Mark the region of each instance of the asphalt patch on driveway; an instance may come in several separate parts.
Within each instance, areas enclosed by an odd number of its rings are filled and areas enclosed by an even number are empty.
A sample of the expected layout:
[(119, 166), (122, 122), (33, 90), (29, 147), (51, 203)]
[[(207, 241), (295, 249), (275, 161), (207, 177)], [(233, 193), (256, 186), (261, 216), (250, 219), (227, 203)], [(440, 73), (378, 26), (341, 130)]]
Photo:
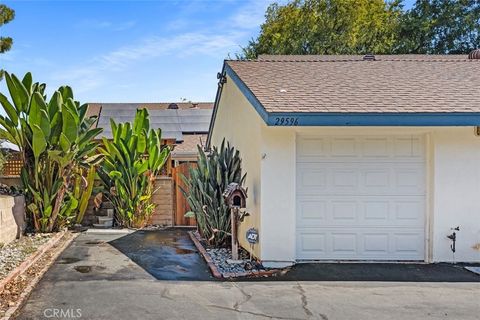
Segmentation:
[(196, 249), (185, 229), (172, 228), (167, 230), (137, 231), (109, 242), (109, 244), (121, 252), (154, 277), (159, 280), (177, 280), (200, 281), (211, 281), (215, 280), (210, 271), (206, 263)]
[(452, 264), (444, 263), (426, 264), (404, 263), (301, 263), (292, 267), (285, 275), (269, 278), (244, 279), (242, 280), (266, 281), (368, 281), (391, 282), (480, 282), (480, 276), (465, 269), (465, 264)]

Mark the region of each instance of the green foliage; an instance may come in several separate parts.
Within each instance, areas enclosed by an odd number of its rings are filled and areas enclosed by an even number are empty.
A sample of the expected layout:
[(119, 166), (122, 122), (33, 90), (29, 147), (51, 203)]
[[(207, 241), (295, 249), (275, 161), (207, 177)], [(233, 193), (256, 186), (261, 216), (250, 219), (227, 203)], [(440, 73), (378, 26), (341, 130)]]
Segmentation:
[(96, 175), (96, 170), (95, 166), (92, 166), (87, 170), (83, 168), (80, 168), (75, 180), (74, 185), (74, 198), (79, 200), (78, 209), (76, 216), (76, 223), (81, 224), (88, 205), (89, 200), (92, 194)]
[(198, 146), (199, 159), (197, 167), (189, 167), (190, 178), (183, 177), (185, 184), (185, 189), (182, 191), (195, 217), (200, 232), (203, 237), (207, 239), (210, 244), (217, 246), (221, 246), (226, 245), (230, 235), (231, 230), (230, 213), (228, 207), (225, 203), (223, 193), (230, 183), (235, 182), (241, 185), (245, 182), (246, 174), (242, 176), (241, 160), (239, 151), (229, 145), (229, 142), (225, 147), (225, 139), (219, 148), (214, 147), (211, 153), (208, 155)]
[(456, 53), (467, 53), (476, 48), (480, 42), (480, 2), (476, 0), (418, 0), (410, 10), (403, 10), (403, 0), (384, 1), (380, 0), (293, 0), (285, 5), (273, 4), (268, 7), (259, 36), (253, 40), (244, 48), (240, 58), (254, 59), (261, 54), (388, 54), (411, 53), (443, 54)]
[(386, 2), (382, 0), (295, 0), (283, 6), (275, 3), (269, 6), (266, 12), (266, 21), (262, 24), (260, 34), (256, 40), (252, 40), (243, 51), (243, 57), (248, 58), (255, 58), (260, 54), (350, 54), (383, 53), (390, 52), (395, 43), (401, 10), (400, 1)]
[(88, 168), (101, 160), (100, 155), (93, 155), (97, 147), (97, 143), (92, 140), (103, 129), (92, 129), (96, 117), (86, 118), (87, 105), (74, 100), (71, 88), (64, 86), (55, 91), (48, 102), (45, 93), (45, 84), (33, 83), (31, 74), (27, 73), (21, 81), (14, 75), (6, 74), (6, 83), (12, 101), (0, 93), (0, 102), (7, 116), (0, 116), (0, 137), (18, 146), (22, 155), (23, 165), (21, 177), (27, 200), (27, 210), (31, 217), (35, 230), (43, 232), (50, 232), (68, 225), (75, 217), (75, 213), (78, 207), (78, 200), (75, 196), (73, 186), (80, 167)]
[(141, 227), (145, 225), (155, 209), (152, 199), (155, 178), (159, 173), (169, 157), (170, 148), (161, 146), (161, 130), (150, 129), (148, 110), (142, 109), (137, 112), (133, 123), (118, 124), (111, 120), (112, 140), (103, 139), (103, 147), (99, 148), (100, 152), (104, 155), (104, 161), (98, 173), (104, 187), (104, 194), (114, 205), (117, 220), (122, 226), (131, 227)]
[[(15, 11), (3, 4), (0, 4), (0, 27), (5, 24), (8, 23), (13, 20), (15, 16)], [(6, 37), (0, 36), (0, 53), (4, 53), (9, 50), (10, 50), (13, 43), (13, 41), (11, 37)], [(0, 81), (3, 77), (3, 70), (0, 70)]]
[[(3, 169), (8, 160), (8, 159), (10, 155), (8, 152), (9, 151), (0, 151), (0, 172), (3, 172)], [(2, 142), (1, 140), (0, 143)]]
[(477, 48), (480, 44), (480, 1), (476, 0), (447, 1), (445, 0), (417, 0), (414, 6), (403, 15), (399, 37), (399, 43), (394, 52), (399, 53), (438, 54), (467, 54), (472, 50)]

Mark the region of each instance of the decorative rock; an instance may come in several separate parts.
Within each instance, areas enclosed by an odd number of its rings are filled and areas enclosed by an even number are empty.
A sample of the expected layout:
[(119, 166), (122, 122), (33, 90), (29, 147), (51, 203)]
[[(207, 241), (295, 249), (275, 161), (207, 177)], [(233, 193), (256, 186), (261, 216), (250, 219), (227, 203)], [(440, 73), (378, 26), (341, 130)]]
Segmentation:
[(51, 238), (52, 234), (36, 234), (34, 235), (30, 234), (22, 238), (14, 241), (6, 245), (0, 249), (0, 280), (7, 276), (9, 272), (22, 263), (25, 259), (28, 256), (37, 250), (38, 247), (45, 243)]
[(22, 194), (22, 192), (18, 189), (15, 187), (11, 187), (7, 185), (3, 184), (0, 183), (0, 194), (5, 195), (17, 196)]
[(207, 253), (210, 257), (218, 269), (220, 273), (227, 277), (226, 275), (244, 274), (246, 272), (256, 272), (264, 270), (263, 266), (256, 262), (249, 260), (249, 253), (243, 250), (240, 250), (239, 255), (240, 260), (232, 260), (231, 250), (228, 248), (206, 248)]
[(225, 261), (229, 264), (239, 264), (246, 263), (242, 260), (236, 260), (228, 259)]

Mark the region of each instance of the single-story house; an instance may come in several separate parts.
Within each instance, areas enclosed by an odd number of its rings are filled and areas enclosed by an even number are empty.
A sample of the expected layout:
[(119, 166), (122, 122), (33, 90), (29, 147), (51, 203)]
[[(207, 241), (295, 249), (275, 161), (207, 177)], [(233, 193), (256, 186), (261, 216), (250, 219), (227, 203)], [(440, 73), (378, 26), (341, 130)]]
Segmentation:
[(107, 138), (111, 138), (110, 118), (118, 122), (122, 122), (133, 121), (137, 109), (142, 108), (148, 109), (150, 116), (151, 127), (157, 129), (162, 129), (162, 140), (174, 147), (171, 154), (173, 165), (185, 162), (197, 162), (197, 145), (205, 145), (212, 113), (213, 106), (213, 102), (202, 102), (198, 103), (186, 102), (174, 102), (172, 103), (89, 103), (88, 111), (88, 115), (95, 115), (98, 117), (96, 125), (98, 127), (104, 128), (102, 135)]
[[(432, 262), (451, 261), (480, 262), (480, 60), (462, 55), (414, 55), (368, 56), (260, 56), (257, 60), (225, 61), (221, 74), (207, 146), (219, 145), (224, 137), (241, 152), (248, 190), (247, 210), (250, 214), (241, 225), (239, 235), (242, 246), (251, 249), (244, 236), (247, 229), (257, 228), (260, 240), (252, 252), (268, 266), (277, 266), (312, 260), (419, 261)], [(454, 231), (457, 239), (452, 241)]]

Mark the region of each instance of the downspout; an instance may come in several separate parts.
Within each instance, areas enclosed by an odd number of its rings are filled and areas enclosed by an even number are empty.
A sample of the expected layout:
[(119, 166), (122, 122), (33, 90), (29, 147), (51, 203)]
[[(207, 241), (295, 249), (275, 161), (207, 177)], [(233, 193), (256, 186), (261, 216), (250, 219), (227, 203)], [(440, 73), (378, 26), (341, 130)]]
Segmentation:
[(226, 82), (226, 73), (225, 68), (226, 60), (224, 60), (224, 63), (221, 72), (217, 73), (218, 85), (212, 116), (209, 127), (209, 132), (207, 138), (206, 144), (204, 150), (207, 152), (209, 152), (211, 148), (211, 136), (214, 126), (221, 95), (222, 94), (223, 86)]

